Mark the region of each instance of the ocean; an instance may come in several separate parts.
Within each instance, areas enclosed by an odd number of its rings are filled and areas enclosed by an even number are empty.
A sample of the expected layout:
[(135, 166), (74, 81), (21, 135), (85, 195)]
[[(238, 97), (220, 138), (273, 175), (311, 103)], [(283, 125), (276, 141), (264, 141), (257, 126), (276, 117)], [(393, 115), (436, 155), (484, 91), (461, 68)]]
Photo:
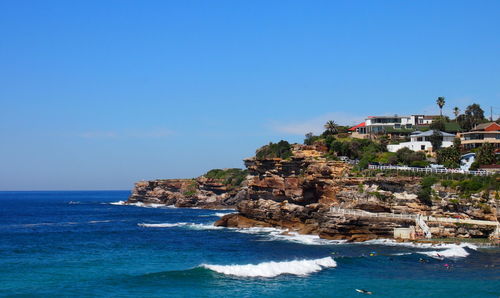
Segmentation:
[(356, 244), (322, 240), (317, 237), (292, 234), (287, 236), (277, 229), (254, 228), (245, 230), (213, 227), (212, 223), (232, 210), (211, 210), (164, 207), (125, 206), (120, 202), (127, 199), (129, 191), (60, 191), (56, 192), (0, 192), (0, 296), (91, 297), (345, 297), (361, 297), (366, 295), (355, 290), (364, 289), (380, 297), (500, 297), (500, 250), (496, 248), (479, 248), (473, 245), (459, 245), (453, 244), (434, 247), (423, 245), (403, 245), (381, 240)]

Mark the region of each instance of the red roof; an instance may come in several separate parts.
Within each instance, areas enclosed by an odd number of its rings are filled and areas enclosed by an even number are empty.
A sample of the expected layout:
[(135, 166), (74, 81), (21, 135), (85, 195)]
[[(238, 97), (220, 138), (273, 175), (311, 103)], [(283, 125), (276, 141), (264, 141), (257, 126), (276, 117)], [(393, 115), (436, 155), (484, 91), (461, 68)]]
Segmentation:
[(354, 131), (358, 128), (367, 126), (366, 125), (365, 122), (363, 122), (349, 129), (349, 131)]

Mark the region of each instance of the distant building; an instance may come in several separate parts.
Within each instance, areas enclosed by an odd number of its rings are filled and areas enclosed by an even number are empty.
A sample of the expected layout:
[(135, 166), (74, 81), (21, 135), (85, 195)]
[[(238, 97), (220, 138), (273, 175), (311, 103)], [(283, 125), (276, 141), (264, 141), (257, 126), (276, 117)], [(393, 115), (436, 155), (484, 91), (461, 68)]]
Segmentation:
[(393, 115), (395, 116), (370, 116), (365, 119), (365, 121), (349, 129), (355, 137), (366, 137), (370, 135), (388, 134), (392, 138), (407, 136), (414, 132), (419, 127), (425, 127), (432, 123), (433, 120), (440, 116), (419, 115), (403, 116)]
[[(403, 148), (407, 148), (413, 151), (433, 151), (432, 145), (430, 141), (430, 137), (431, 137), (434, 131), (430, 129), (429, 131), (423, 132), (417, 131), (410, 135), (411, 142), (404, 142), (399, 144), (395, 144), (387, 145), (388, 152), (395, 152)], [(443, 148), (452, 146), (455, 135), (444, 132), (440, 132), (443, 138), (441, 147)]]
[(480, 147), (485, 143), (491, 143), (495, 148), (500, 149), (500, 125), (495, 122), (486, 123), (480, 124), (475, 127), (469, 132), (460, 133), (461, 143), (464, 149), (468, 150)]

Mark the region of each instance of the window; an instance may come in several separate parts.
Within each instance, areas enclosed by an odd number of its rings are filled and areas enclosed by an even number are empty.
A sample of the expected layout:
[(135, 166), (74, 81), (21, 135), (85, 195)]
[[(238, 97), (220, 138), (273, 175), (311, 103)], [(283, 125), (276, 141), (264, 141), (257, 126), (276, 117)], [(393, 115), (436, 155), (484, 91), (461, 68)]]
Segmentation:
[(412, 124), (406, 124), (406, 128), (409, 129), (413, 128), (412, 127)]
[(421, 145), (421, 150), (425, 150), (425, 145)]

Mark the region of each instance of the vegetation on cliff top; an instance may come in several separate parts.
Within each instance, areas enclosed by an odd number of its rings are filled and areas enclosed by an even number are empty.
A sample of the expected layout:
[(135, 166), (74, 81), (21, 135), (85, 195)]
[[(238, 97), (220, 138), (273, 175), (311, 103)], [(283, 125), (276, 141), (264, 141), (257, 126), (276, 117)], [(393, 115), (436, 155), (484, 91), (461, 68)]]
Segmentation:
[(264, 146), (260, 148), (256, 151), (256, 159), (279, 158), (286, 159), (291, 157), (292, 155), (291, 146), (289, 142), (282, 140), (277, 143), (273, 143), (271, 142), (267, 145)]
[(205, 174), (203, 176), (209, 179), (219, 180), (225, 185), (229, 187), (235, 187), (240, 186), (248, 174), (248, 171), (237, 168), (233, 168), (229, 169), (213, 169), (209, 171)]

